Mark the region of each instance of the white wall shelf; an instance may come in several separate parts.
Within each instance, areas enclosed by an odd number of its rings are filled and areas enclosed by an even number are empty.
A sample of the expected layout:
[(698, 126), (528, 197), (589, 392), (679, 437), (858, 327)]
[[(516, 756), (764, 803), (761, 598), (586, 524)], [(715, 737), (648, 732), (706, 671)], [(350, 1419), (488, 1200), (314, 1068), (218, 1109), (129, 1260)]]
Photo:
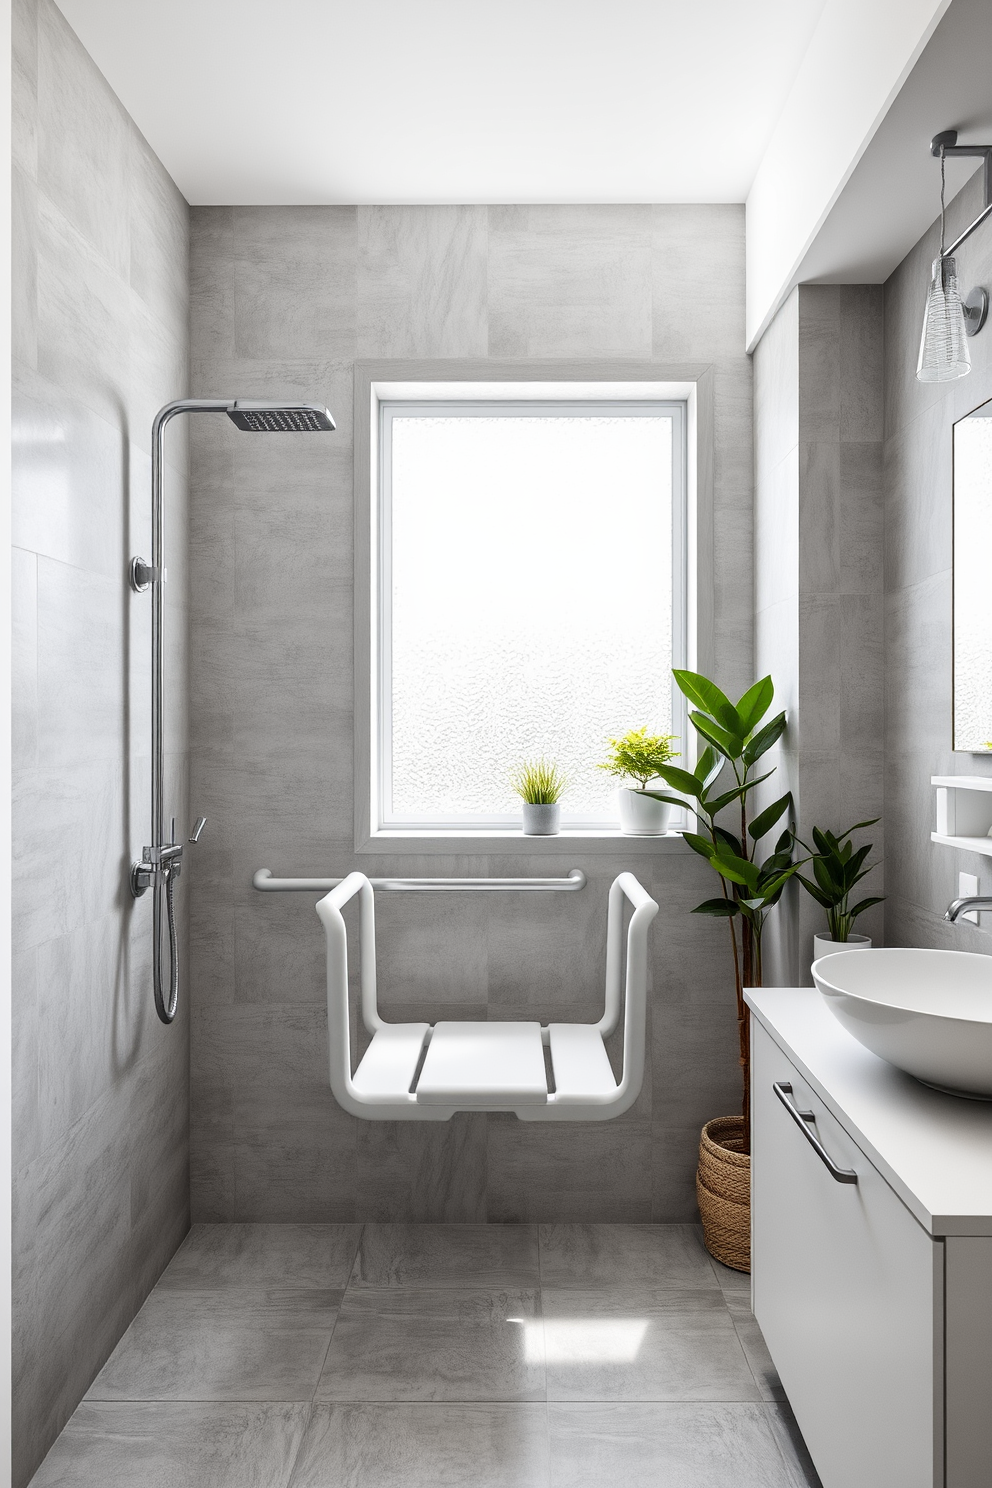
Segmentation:
[(931, 783), (936, 789), (936, 829), (931, 834), (931, 840), (936, 843), (992, 857), (992, 781), (992, 777), (963, 776), (931, 776)]

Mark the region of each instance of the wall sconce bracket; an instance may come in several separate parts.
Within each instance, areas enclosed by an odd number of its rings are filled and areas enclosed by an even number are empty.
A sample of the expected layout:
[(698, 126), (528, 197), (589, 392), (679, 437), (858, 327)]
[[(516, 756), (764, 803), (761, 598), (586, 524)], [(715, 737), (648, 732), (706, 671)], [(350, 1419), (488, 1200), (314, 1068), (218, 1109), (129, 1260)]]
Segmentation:
[[(982, 212), (975, 220), (944, 252), (945, 257), (952, 257), (961, 245), (992, 213), (992, 145), (970, 145), (958, 146), (958, 130), (945, 130), (934, 136), (931, 142), (931, 154), (935, 157), (968, 157), (981, 158), (984, 162), (983, 180), (984, 190), (984, 204)], [(976, 334), (978, 327), (969, 334)]]

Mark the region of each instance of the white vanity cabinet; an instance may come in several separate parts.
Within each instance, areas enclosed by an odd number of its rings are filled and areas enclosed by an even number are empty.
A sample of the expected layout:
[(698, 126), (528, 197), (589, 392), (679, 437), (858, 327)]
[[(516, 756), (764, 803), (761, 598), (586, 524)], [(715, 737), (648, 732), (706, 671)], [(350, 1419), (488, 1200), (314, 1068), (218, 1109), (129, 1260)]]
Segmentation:
[(813, 989), (765, 989), (747, 994), (752, 1010), (752, 1288), (755, 1313), (824, 1486), (828, 1488), (989, 1488), (992, 1483), (992, 1106), (932, 1092), (868, 1052), (844, 1031)]

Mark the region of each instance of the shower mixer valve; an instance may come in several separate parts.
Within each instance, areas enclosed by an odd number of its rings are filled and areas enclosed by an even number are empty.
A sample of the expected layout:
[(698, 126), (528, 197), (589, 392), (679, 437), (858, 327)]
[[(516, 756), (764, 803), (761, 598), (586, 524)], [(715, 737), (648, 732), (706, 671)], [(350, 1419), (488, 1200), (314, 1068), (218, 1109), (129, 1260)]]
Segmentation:
[[(149, 887), (166, 880), (178, 878), (181, 873), (184, 845), (175, 842), (175, 817), (172, 821), (172, 843), (142, 848), (142, 861), (132, 863), (129, 878), (131, 894), (135, 898), (141, 897)], [(188, 842), (194, 844), (198, 843), (206, 824), (206, 817), (199, 817), (193, 825)]]

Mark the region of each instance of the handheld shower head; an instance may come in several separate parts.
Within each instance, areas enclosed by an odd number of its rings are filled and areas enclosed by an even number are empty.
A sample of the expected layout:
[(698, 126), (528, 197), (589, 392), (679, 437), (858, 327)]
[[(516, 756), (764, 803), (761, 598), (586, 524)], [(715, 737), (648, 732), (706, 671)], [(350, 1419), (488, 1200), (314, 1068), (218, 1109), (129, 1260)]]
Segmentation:
[(318, 432), (333, 431), (336, 427), (330, 412), (321, 406), (295, 403), (270, 403), (239, 400), (225, 410), (232, 421), (239, 429), (251, 432)]

